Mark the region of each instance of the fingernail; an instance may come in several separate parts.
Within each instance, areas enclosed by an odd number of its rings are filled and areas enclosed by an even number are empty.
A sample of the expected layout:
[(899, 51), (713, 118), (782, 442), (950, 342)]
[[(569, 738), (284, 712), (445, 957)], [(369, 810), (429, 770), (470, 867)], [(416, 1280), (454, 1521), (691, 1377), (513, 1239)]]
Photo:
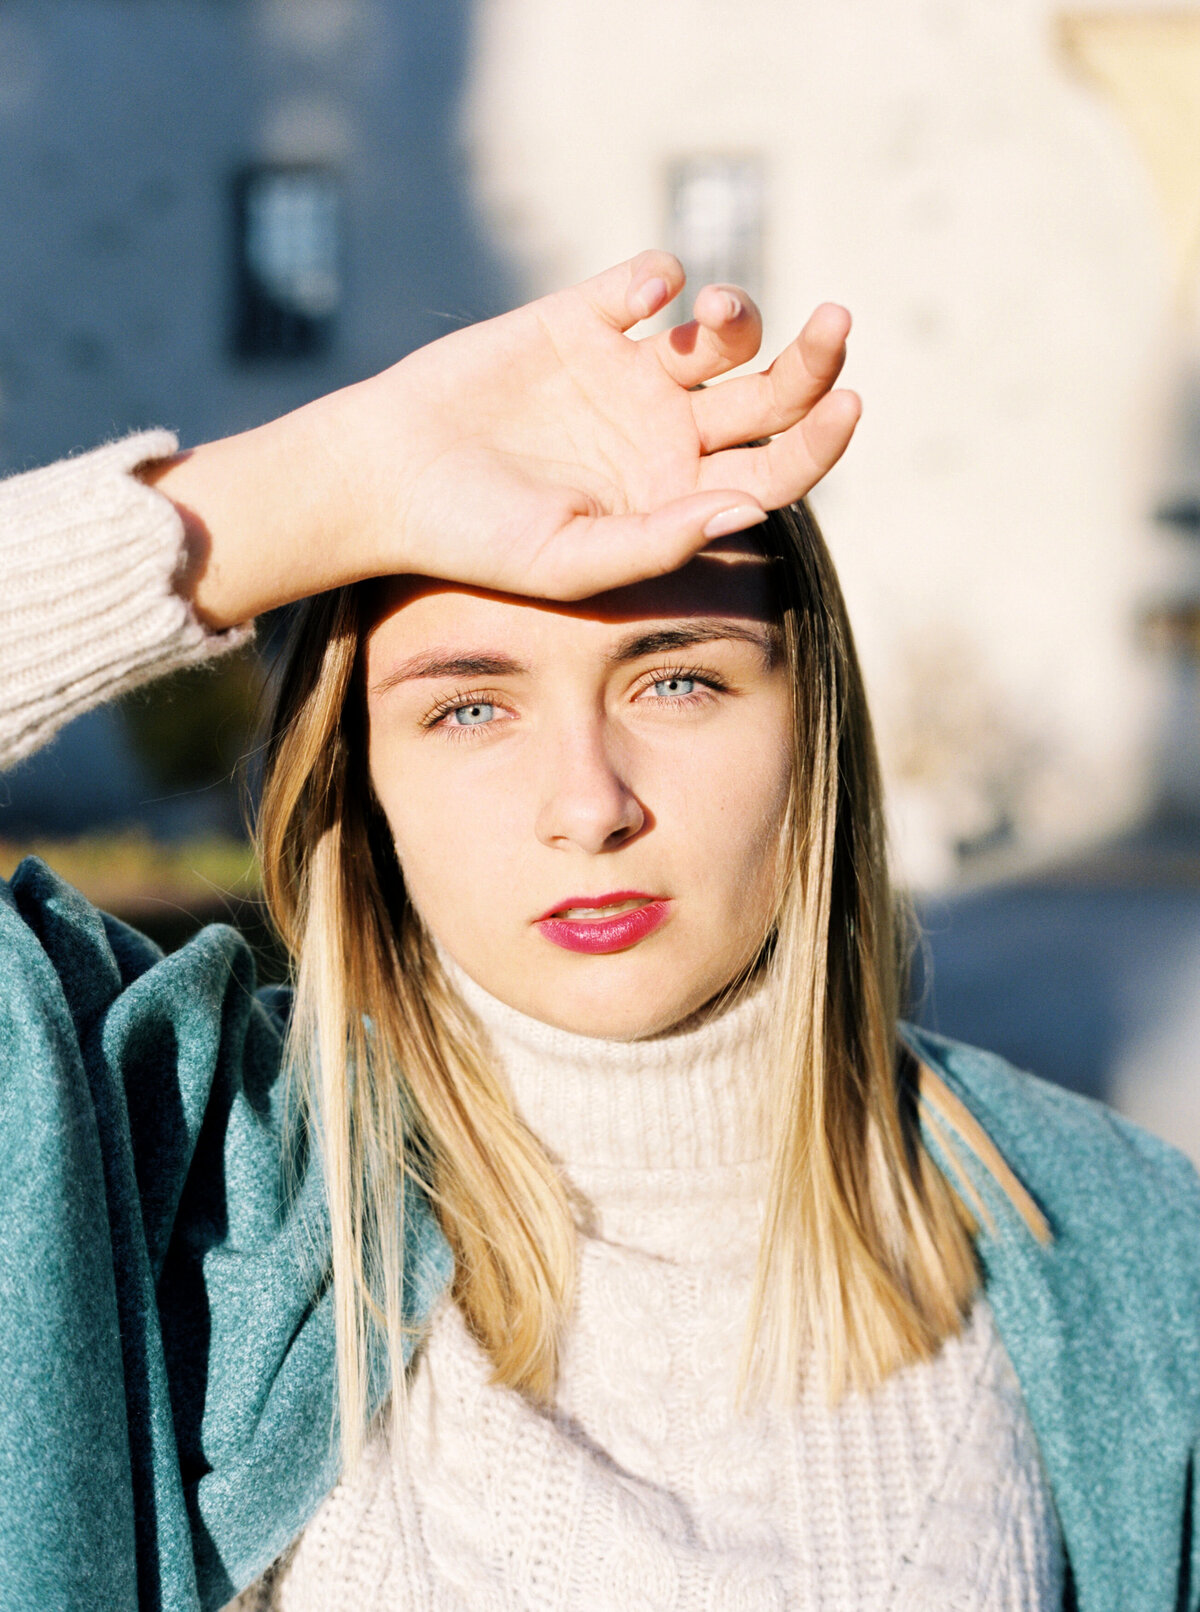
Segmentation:
[(743, 311), (743, 305), (741, 299), (732, 293), (725, 293), (726, 317), (729, 322), (736, 320)]
[(763, 522), (767, 519), (766, 512), (754, 505), (742, 504), (722, 511), (712, 517), (703, 529), (703, 536), (714, 539), (747, 529)]
[(632, 310), (639, 313), (641, 317), (648, 317), (659, 309), (667, 298), (669, 289), (666, 281), (659, 276), (648, 281), (629, 297), (630, 305)]

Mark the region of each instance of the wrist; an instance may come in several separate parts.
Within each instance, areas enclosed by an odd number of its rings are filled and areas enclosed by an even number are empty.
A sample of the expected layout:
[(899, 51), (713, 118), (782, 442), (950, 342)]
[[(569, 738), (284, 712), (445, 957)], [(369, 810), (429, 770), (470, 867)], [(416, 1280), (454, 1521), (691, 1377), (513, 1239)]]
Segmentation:
[(249, 431), (213, 441), (144, 468), (139, 474), (174, 503), (184, 523), (185, 554), (176, 585), (206, 625), (216, 630), (239, 624), (263, 612), (363, 575), (353, 553), (354, 514), (345, 483), (350, 479), (348, 462), (335, 443), (336, 411), (324, 407), (334, 400), (323, 399)]
[(320, 399), (305, 410), (304, 428), (311, 434), (311, 454), (320, 454), (326, 466), (325, 491), (336, 507), (329, 510), (326, 520), (341, 533), (338, 561), (345, 572), (338, 582), (407, 572), (413, 569), (405, 532), (405, 512), (411, 496), (420, 411), (409, 358), (377, 374)]

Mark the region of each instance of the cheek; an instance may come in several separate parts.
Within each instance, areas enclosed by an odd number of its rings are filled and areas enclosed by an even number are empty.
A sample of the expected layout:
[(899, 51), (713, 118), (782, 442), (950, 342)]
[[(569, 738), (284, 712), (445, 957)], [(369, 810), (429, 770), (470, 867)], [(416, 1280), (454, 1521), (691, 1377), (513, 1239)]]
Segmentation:
[(504, 794), (466, 785), (460, 776), (448, 776), (419, 753), (391, 754), (385, 741), (372, 748), (372, 776), (377, 797), (388, 821), (409, 895), (434, 932), (445, 933), (447, 922), (475, 922), (513, 875), (509, 864), (515, 841), (511, 825), (506, 822)]
[(722, 840), (720, 859), (736, 902), (749, 908), (752, 891), (759, 905), (771, 899), (778, 866), (780, 840), (787, 812), (791, 772), (790, 757), (781, 745), (779, 755), (766, 762), (762, 753), (745, 758), (745, 766), (735, 778), (725, 798), (720, 828)]
[(706, 762), (703, 778), (691, 777), (688, 789), (692, 812), (701, 814), (710, 851), (719, 847), (719, 861), (727, 868), (746, 868), (771, 859), (776, 847), (789, 800), (792, 765), (790, 733), (782, 713), (766, 712), (759, 721), (741, 726), (734, 736), (727, 735)]

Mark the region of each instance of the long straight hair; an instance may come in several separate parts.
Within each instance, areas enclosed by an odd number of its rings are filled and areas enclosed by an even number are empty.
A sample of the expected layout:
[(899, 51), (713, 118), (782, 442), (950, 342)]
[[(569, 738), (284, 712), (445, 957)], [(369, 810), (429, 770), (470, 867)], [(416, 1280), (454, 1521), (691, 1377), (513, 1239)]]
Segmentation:
[[(516, 1113), (479, 1025), (452, 988), (408, 893), (368, 772), (363, 647), (370, 616), (362, 586), (327, 593), (303, 606), (283, 661), (268, 745), (258, 840), (268, 906), (293, 962), (295, 995), (288, 1050), (289, 1076), (321, 1151), (328, 1203), (343, 1465), (354, 1465), (368, 1436), (370, 1359), (381, 1342), (388, 1355), (393, 1422), (398, 1431), (405, 1394), (404, 1245), (414, 1190), (429, 1200), (454, 1255), (453, 1297), (492, 1366), (493, 1380), (545, 1403), (551, 1400), (577, 1272), (576, 1224), (562, 1176)], [(916, 1080), (896, 1038), (903, 969), (887, 863), (880, 777), (867, 703), (847, 615), (828, 550), (806, 505), (776, 511), (756, 533), (771, 567), (793, 697), (791, 792), (780, 842), (776, 906), (756, 967), (774, 974), (768, 1081), (774, 1153), (740, 1380), (746, 1397), (795, 1398), (806, 1370), (819, 1369), (831, 1395), (875, 1386), (901, 1365), (929, 1358), (961, 1327), (978, 1285), (971, 1213), (923, 1148), (915, 1118)]]

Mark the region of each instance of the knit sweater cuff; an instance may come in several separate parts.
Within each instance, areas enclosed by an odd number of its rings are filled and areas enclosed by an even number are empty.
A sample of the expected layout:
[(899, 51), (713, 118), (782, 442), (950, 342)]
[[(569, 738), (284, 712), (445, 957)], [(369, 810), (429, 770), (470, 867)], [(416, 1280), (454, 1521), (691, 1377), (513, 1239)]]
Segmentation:
[(132, 475), (140, 465), (176, 453), (178, 442), (172, 432), (153, 429), (0, 483), (0, 574), (5, 579), (0, 601), (0, 766), (10, 765), (39, 747), (72, 717), (139, 684), (236, 647), (253, 636), (251, 624), (216, 633), (205, 628), (173, 585), (183, 556), (184, 524), (172, 501)]

